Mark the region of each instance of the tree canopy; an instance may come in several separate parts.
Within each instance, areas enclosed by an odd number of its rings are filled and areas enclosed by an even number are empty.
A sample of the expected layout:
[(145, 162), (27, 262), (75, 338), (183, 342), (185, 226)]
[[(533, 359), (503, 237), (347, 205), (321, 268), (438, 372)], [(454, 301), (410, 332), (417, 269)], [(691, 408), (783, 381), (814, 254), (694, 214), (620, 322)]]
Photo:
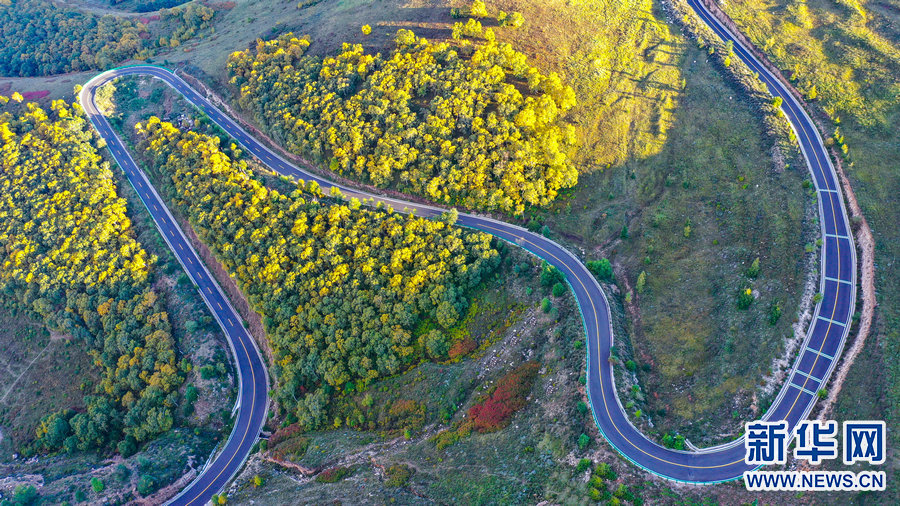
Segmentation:
[(450, 225), (451, 215), (440, 221), (398, 214), (389, 209), (362, 207), (359, 202), (324, 196), (317, 185), (301, 183), (287, 196), (254, 180), (244, 160), (233, 160), (219, 148), (219, 137), (181, 130), (154, 117), (136, 127), (140, 140), (139, 147), (156, 179), (169, 182), (160, 186), (234, 278), (254, 309), (261, 314), (275, 357), (274, 371), (279, 383), (274, 398), (306, 428), (318, 428), (325, 420), (325, 406), (333, 393), (361, 388), (374, 379), (400, 372), (427, 357), (443, 358), (449, 348), (447, 333), (415, 336), (415, 328), (422, 318), (431, 318), (444, 328), (454, 326), (469, 304), (465, 293), (496, 267), (500, 257), (489, 234), (469, 231)]
[(175, 47), (200, 31), (209, 28), (214, 11), (205, 5), (197, 4), (161, 10), (160, 15), (163, 33), (156, 37), (148, 26), (136, 19), (109, 15), (99, 16), (78, 10), (64, 7), (48, 0), (0, 0), (0, 74), (7, 76), (28, 76), (49, 75), (95, 69), (107, 69), (131, 58), (145, 59), (153, 54), (156, 47)]
[(433, 43), (403, 28), (396, 33), (396, 48), (388, 55), (367, 55), (361, 45), (345, 44), (340, 55), (324, 58), (304, 56), (310, 42), (288, 33), (269, 41), (258, 40), (252, 49), (231, 54), (228, 65), (232, 83), (240, 89), (240, 104), (290, 150), (327, 164), (333, 171), (381, 187), (395, 187), (402, 191), (418, 194), (440, 203), (519, 214), (528, 206), (550, 205), (560, 190), (577, 184), (577, 171), (566, 154), (576, 141), (573, 126), (563, 123), (560, 117), (575, 104), (575, 93), (554, 73), (545, 76), (529, 64), (525, 55), (489, 37), (479, 45), (467, 40), (450, 43)]
[(8, 104), (22, 111), (0, 113), (0, 295), (37, 314), (49, 327), (82, 341), (101, 372), (101, 380), (87, 398), (85, 412), (66, 410), (46, 416), (37, 429), (39, 445), (47, 450), (85, 450), (146, 441), (172, 427), (172, 409), (178, 399), (178, 391), (183, 379), (176, 366), (176, 355), (169, 321), (158, 293), (150, 287), (149, 270), (157, 259), (148, 255), (136, 239), (126, 212), (125, 201), (118, 196), (108, 164), (102, 161), (95, 147), (96, 140), (79, 106), (55, 100), (49, 112), (31, 104)]

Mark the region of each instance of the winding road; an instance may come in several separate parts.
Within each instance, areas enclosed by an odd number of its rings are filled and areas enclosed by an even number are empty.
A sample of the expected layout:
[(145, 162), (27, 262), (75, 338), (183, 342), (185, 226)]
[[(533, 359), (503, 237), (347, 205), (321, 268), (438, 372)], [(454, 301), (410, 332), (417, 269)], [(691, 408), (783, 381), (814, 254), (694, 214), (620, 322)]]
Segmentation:
[[(322, 188), (336, 187), (346, 196), (381, 201), (397, 209), (414, 210), (418, 216), (437, 217), (443, 209), (375, 195), (337, 184), (298, 168), (251, 136), (242, 127), (171, 71), (156, 66), (142, 65), (109, 70), (88, 81), (78, 97), (85, 112), (148, 209), (159, 230), (193, 282), (224, 331), (234, 354), (240, 385), (234, 429), (224, 447), (170, 504), (205, 504), (228, 483), (244, 463), (266, 419), (268, 402), (268, 379), (264, 361), (238, 315), (193, 248), (142, 170), (138, 167), (95, 103), (96, 89), (111, 80), (128, 75), (150, 76), (164, 81), (221, 127), (248, 151), (273, 170), (285, 176), (318, 182)], [(784, 111), (796, 133), (817, 192), (822, 243), (819, 293), (823, 295), (788, 379), (763, 419), (787, 420), (791, 429), (808, 415), (838, 359), (847, 336), (855, 304), (856, 276), (855, 249), (837, 177), (818, 130), (792, 94), (696, 0), (687, 0), (699, 15), (723, 40), (733, 40), (735, 54), (760, 75), (773, 95), (782, 97)], [(690, 452), (667, 449), (651, 441), (632, 425), (616, 394), (610, 352), (613, 341), (609, 305), (603, 290), (579, 258), (553, 241), (518, 226), (477, 215), (460, 213), (457, 224), (484, 231), (525, 249), (561, 269), (573, 291), (582, 314), (587, 343), (587, 391), (596, 424), (609, 443), (634, 464), (666, 479), (694, 483), (713, 483), (737, 479), (752, 468), (744, 463), (745, 451), (742, 438), (721, 446)]]

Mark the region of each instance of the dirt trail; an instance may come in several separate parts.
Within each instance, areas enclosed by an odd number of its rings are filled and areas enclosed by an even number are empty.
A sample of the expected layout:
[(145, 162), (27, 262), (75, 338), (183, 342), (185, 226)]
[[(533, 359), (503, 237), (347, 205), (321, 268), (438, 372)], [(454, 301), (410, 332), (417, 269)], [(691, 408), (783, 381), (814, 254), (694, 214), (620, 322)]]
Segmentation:
[(35, 358), (31, 360), (31, 361), (16, 379), (11, 383), (2, 397), (0, 397), (0, 403), (5, 403), (8, 396), (13, 390), (22, 377), (29, 371), (31, 367), (37, 360), (41, 358), (47, 349), (52, 345), (54, 341), (52, 339), (51, 342), (47, 344)]

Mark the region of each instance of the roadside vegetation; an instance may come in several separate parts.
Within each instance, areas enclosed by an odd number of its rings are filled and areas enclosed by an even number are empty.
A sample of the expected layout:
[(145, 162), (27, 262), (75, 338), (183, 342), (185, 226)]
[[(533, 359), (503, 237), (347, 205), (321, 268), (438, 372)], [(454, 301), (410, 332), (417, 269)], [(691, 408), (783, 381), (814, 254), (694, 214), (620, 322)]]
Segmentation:
[[(99, 142), (77, 110), (59, 100), (49, 111), (11, 100), (4, 108), (4, 188), (16, 190), (2, 194), (5, 260), (2, 270), (0, 364), (0, 475), (9, 478), (0, 489), (6, 499), (16, 486), (34, 486), (33, 477), (43, 476), (36, 490), (45, 503), (105, 502), (150, 496), (188, 472), (193, 462), (203, 461), (229, 428), (234, 379), (223, 338), (200, 298), (163, 241), (133, 190), (118, 170), (112, 171), (98, 155)], [(103, 492), (93, 492), (88, 482), (92, 476), (108, 474)], [(128, 476), (107, 460), (118, 451)], [(209, 379), (200, 373), (207, 365), (215, 371)]]
[(86, 391), (84, 412), (65, 409), (44, 418), (37, 429), (37, 443), (29, 452), (113, 448), (127, 455), (136, 452), (137, 445), (173, 428), (172, 408), (178, 401), (178, 390), (184, 378), (175, 353), (170, 324), (157, 292), (149, 284), (149, 270), (155, 261), (135, 239), (122, 201), (111, 181), (108, 167), (102, 164), (87, 122), (75, 109), (58, 100), (49, 112), (31, 105), (21, 106), (13, 100), (4, 112), (2, 125), (3, 151), (0, 187), (5, 189), (2, 197), (0, 239), (6, 249), (5, 261), (0, 267), (0, 294), (34, 314), (52, 330), (68, 335), (84, 344), (101, 374), (98, 382)]
[(191, 0), (83, 0), (87, 4), (105, 5), (118, 10), (137, 12), (149, 12), (161, 9), (167, 9), (180, 6), (189, 2)]

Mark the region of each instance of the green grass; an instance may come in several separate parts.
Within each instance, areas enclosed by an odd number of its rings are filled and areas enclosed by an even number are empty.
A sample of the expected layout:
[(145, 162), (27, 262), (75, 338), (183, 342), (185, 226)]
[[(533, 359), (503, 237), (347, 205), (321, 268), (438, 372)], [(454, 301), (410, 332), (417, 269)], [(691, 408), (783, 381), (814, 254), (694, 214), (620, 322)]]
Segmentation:
[(34, 439), (37, 425), (41, 418), (49, 413), (68, 407), (80, 408), (84, 406), (81, 400), (85, 393), (91, 391), (98, 378), (91, 359), (78, 344), (72, 342), (64, 336), (51, 335), (42, 324), (17, 308), (3, 307), (0, 311), (0, 369), (0, 428), (3, 440), (0, 444), (0, 462), (9, 459), (14, 452)]
[[(900, 183), (897, 161), (900, 157), (900, 101), (897, 94), (900, 84), (900, 5), (896, 0), (858, 2), (813, 0), (805, 3), (782, 0), (746, 0), (739, 2), (728, 2), (726, 11), (788, 76), (795, 74), (795, 84), (801, 91), (816, 85), (818, 99), (811, 104), (827, 129), (825, 137), (831, 134), (837, 120), (850, 152), (844, 166), (875, 239), (877, 305), (874, 325), (864, 350), (851, 369), (835, 408), (837, 419), (885, 419), (890, 427), (888, 447), (900, 446), (900, 434), (897, 430), (900, 401), (900, 327), (900, 265), (895, 259), (900, 257), (900, 207), (896, 193)], [(900, 489), (894, 476), (897, 462), (896, 452), (884, 470), (888, 471), (888, 492), (880, 500), (896, 502)]]
[[(766, 136), (761, 115), (743, 94), (706, 61), (707, 54), (681, 38), (671, 44), (678, 57), (676, 74), (685, 79), (663, 144), (655, 155), (632, 154), (631, 158), (609, 169), (583, 176), (577, 189), (551, 213), (537, 216), (560, 241), (585, 251), (587, 260), (607, 255), (620, 270), (619, 286), (631, 289), (637, 313), (626, 315), (628, 334), (616, 336), (631, 340), (634, 361), (641, 365), (639, 376), (647, 401), (641, 409), (661, 431), (681, 431), (697, 445), (717, 442), (719, 434), (738, 433), (743, 421), (762, 414), (751, 409), (752, 398), (760, 380), (777, 356), (798, 308), (807, 269), (802, 243), (812, 240), (815, 201), (802, 190), (802, 181), (808, 177), (802, 164), (788, 169), (773, 156), (774, 140)], [(752, 286), (760, 295), (747, 312), (736, 307), (738, 290)], [(777, 299), (784, 315), (774, 327), (768, 324), (768, 310)], [(744, 273), (756, 256), (761, 258), (761, 275), (751, 281)], [(644, 293), (637, 293), (636, 286), (640, 272), (646, 272)], [(628, 225), (628, 239), (621, 239), (621, 229)]]

